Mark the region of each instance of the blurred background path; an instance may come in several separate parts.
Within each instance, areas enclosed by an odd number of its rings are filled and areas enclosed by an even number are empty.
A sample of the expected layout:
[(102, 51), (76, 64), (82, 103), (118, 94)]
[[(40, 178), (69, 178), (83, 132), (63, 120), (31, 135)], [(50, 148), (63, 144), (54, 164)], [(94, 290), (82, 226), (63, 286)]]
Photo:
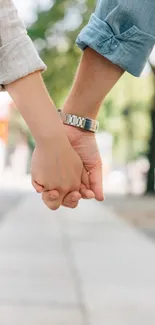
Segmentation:
[(5, 325), (87, 325), (117, 325), (154, 325), (155, 321), (155, 248), (152, 240), (126, 223), (114, 213), (113, 205), (108, 198), (105, 204), (94, 202), (82, 202), (77, 210), (61, 209), (56, 212), (49, 211), (42, 203), (38, 195), (33, 194), (27, 179), (21, 181), (25, 186), (20, 192), (16, 182), (16, 188), (7, 189), (1, 184), (0, 198), (1, 206), (0, 241), (0, 324)]

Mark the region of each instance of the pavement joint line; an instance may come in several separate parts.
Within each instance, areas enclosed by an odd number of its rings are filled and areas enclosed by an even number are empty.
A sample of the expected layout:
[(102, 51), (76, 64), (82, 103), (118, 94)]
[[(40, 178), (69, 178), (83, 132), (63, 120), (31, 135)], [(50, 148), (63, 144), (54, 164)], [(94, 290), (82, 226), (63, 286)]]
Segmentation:
[(71, 242), (72, 242), (71, 238), (69, 236), (66, 231), (66, 222), (60, 217), (59, 219), (60, 223), (60, 227), (62, 235), (62, 245), (64, 252), (65, 255), (68, 261), (68, 265), (70, 269), (72, 276), (74, 280), (75, 288), (77, 294), (78, 302), (78, 307), (80, 310), (83, 317), (83, 325), (90, 325), (89, 316), (86, 306), (84, 302), (84, 298), (82, 290), (82, 281), (74, 259), (74, 254), (73, 254), (71, 246), (72, 246)]

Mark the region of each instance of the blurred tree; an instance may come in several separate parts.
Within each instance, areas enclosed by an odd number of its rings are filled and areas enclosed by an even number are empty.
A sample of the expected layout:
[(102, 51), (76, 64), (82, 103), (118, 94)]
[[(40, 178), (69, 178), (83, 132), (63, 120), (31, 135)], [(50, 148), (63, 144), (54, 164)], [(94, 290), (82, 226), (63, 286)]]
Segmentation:
[(78, 33), (82, 27), (88, 20), (95, 6), (95, 0), (84, 0), (80, 1), (76, 0), (56, 0), (52, 6), (53, 1), (51, 1), (51, 9), (47, 11), (41, 11), (38, 7), (37, 20), (28, 30), (30, 36), (35, 43), (36, 47), (40, 50), (42, 57), (48, 66), (48, 70), (44, 73), (44, 79), (49, 91), (53, 98), (57, 106), (60, 106), (68, 92), (73, 79), (80, 56), (80, 51), (75, 44), (75, 40)]
[(148, 157), (150, 165), (149, 172), (148, 171), (147, 187), (146, 194), (155, 194), (155, 65), (153, 65), (150, 61), (150, 64), (152, 71), (153, 80), (154, 92), (152, 104), (150, 113), (151, 123), (151, 131), (149, 145), (149, 150)]

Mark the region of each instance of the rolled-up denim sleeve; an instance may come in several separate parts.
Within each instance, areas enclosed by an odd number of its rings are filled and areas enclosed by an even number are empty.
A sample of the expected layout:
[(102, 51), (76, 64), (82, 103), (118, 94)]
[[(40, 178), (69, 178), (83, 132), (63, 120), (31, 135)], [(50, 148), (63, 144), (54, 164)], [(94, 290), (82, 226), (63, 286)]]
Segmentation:
[(135, 76), (139, 76), (140, 75), (153, 48), (155, 43), (155, 0), (99, 0), (95, 11), (92, 15), (87, 25), (81, 31), (76, 41), (77, 45), (83, 50), (88, 46), (122, 68)]
[(40, 58), (31, 40), (27, 34), (25, 27), (18, 15), (18, 13), (12, 1), (13, 0), (0, 0), (0, 83), (1, 87), (27, 75), (36, 71), (42, 71), (46, 69), (46, 66)]

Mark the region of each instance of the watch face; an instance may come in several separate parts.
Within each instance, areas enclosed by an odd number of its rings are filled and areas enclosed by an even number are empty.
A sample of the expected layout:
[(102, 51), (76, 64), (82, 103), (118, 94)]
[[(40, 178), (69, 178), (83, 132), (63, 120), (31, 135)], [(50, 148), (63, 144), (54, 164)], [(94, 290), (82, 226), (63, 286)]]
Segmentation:
[(91, 130), (92, 126), (92, 120), (88, 119), (86, 119), (85, 122), (85, 130), (87, 130), (87, 131)]

